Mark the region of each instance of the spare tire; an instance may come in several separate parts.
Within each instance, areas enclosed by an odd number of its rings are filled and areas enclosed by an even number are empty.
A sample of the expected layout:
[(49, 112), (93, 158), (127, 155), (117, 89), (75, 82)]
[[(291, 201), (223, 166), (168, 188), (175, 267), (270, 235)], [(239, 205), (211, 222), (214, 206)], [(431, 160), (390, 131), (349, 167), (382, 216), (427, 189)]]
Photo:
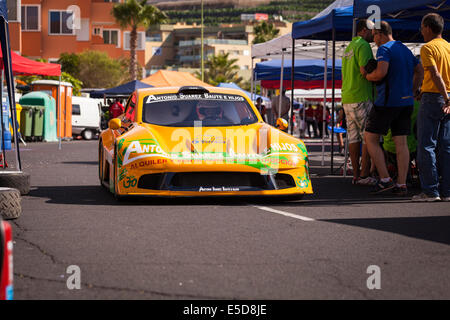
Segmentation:
[(21, 195), (25, 195), (29, 193), (30, 189), (30, 175), (26, 173), (22, 172), (16, 172), (0, 171), (0, 187), (4, 187), (13, 188), (19, 190)]
[(22, 210), (21, 205), (21, 196), (19, 190), (11, 188), (0, 187), (0, 214), (5, 220), (18, 218), (21, 214)]

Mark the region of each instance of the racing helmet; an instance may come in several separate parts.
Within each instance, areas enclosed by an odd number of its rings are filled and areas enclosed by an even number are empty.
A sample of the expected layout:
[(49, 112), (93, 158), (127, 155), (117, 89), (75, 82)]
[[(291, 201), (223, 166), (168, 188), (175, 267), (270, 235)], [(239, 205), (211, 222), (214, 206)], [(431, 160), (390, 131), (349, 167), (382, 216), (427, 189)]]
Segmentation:
[(221, 119), (223, 116), (223, 110), (221, 106), (216, 102), (212, 101), (206, 101), (200, 100), (197, 105), (196, 107), (196, 111), (199, 119), (202, 120), (206, 119), (207, 120), (212, 120)]

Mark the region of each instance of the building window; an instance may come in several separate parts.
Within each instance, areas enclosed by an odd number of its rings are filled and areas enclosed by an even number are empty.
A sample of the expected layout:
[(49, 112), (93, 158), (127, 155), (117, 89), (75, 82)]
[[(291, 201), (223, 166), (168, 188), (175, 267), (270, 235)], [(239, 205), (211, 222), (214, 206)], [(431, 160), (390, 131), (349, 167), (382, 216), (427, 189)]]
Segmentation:
[(55, 11), (51, 10), (49, 13), (49, 35), (73, 35), (75, 31), (71, 28), (73, 12), (63, 11)]
[[(137, 35), (137, 46), (136, 50), (145, 50), (145, 32), (138, 32)], [(124, 50), (130, 50), (130, 32), (124, 32)]]
[(118, 3), (121, 1), (119, 0), (104, 0), (104, 2), (107, 2)]
[(21, 27), (23, 31), (40, 31), (40, 6), (34, 5), (25, 5), (21, 7)]
[(7, 2), (6, 0), (7, 6), (7, 11), (8, 9), (7, 15), (8, 13), (8, 20), (11, 22), (19, 22), (20, 20), (20, 16), (18, 16), (20, 13), (20, 0), (8, 0)]
[(113, 44), (117, 46), (115, 47), (119, 47), (119, 31), (117, 30), (103, 30), (103, 36), (104, 44)]
[(93, 30), (93, 35), (100, 36), (101, 36), (102, 32), (102, 28), (100, 27), (94, 27)]

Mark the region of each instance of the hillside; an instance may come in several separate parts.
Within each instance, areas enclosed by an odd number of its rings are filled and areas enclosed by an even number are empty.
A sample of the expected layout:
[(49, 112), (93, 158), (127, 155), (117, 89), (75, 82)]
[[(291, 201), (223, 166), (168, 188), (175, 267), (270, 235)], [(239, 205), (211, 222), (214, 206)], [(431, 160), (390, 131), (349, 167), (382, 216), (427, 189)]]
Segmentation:
[[(287, 20), (292, 22), (311, 19), (315, 15), (333, 2), (333, 0), (279, 0), (275, 1), (267, 0), (204, 0), (204, 21), (205, 25), (216, 25), (222, 23), (237, 23), (241, 22), (241, 14), (265, 13), (269, 15), (269, 19), (273, 19), (274, 16), (282, 16), (284, 20)], [(183, 21), (189, 24), (195, 23), (199, 24), (201, 20), (200, 0), (162, 1), (157, 1), (153, 0), (148, 2), (159, 7), (167, 14), (170, 20), (169, 23), (174, 23)], [(257, 6), (249, 6), (252, 4)]]

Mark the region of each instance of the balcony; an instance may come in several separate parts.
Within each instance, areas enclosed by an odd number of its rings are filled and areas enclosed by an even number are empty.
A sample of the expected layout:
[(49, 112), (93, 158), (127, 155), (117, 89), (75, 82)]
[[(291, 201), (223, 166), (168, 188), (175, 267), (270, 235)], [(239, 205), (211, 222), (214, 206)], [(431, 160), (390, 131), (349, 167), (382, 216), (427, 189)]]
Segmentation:
[(187, 55), (185, 56), (179, 56), (179, 62), (187, 62), (200, 61), (201, 57), (200, 55)]
[(147, 36), (146, 38), (146, 42), (162, 42), (162, 37), (160, 36), (152, 36), (154, 37)]

